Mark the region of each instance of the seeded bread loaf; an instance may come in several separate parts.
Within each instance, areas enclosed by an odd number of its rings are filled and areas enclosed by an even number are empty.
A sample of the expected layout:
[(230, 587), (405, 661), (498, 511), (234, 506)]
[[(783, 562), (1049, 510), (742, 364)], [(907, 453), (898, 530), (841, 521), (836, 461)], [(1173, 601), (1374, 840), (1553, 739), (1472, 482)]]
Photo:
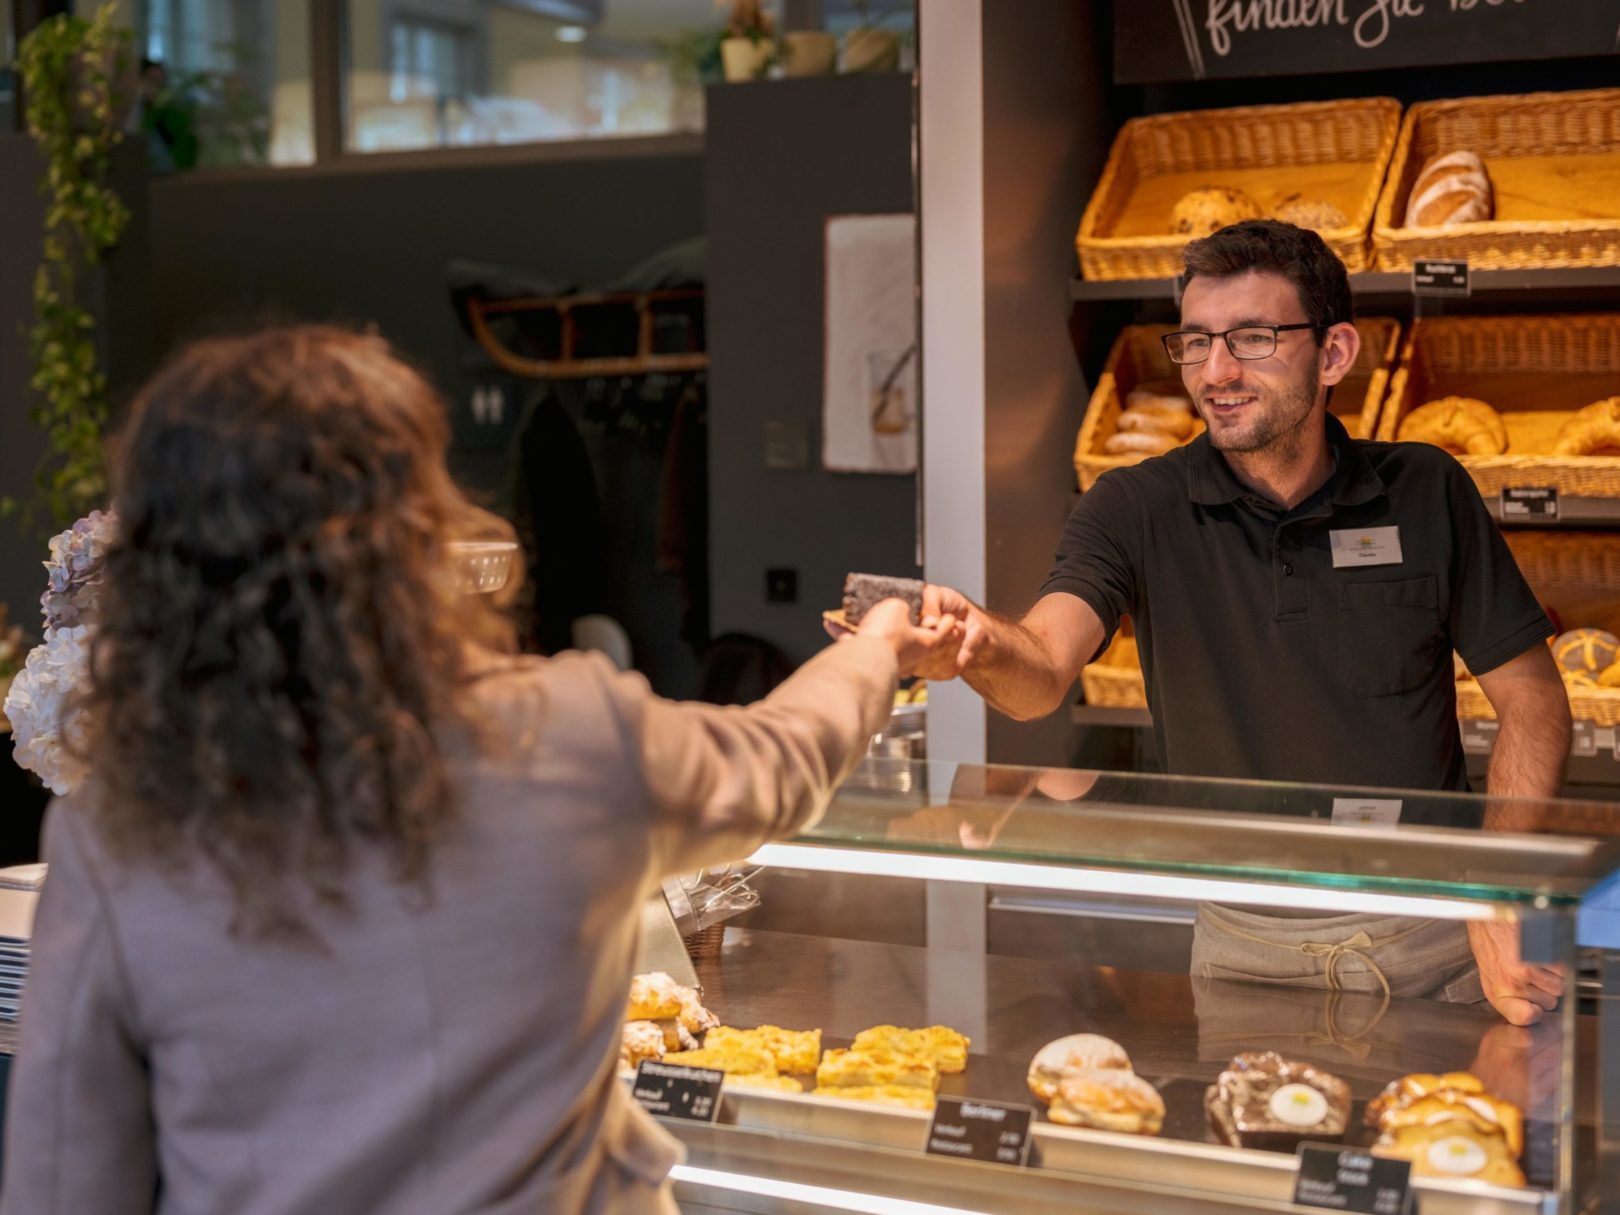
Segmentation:
[(846, 623), (852, 627), (858, 625), (872, 606), (887, 598), (898, 598), (909, 604), (912, 623), (917, 623), (920, 617), (924, 584), (921, 580), (859, 573), (846, 574), (842, 603)]

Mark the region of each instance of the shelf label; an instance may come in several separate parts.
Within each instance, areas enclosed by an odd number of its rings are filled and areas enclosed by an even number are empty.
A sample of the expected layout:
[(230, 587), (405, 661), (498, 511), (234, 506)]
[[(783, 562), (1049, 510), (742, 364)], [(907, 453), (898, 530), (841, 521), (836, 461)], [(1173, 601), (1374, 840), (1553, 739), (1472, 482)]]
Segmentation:
[(1332, 805), (1332, 822), (1337, 825), (1361, 826), (1384, 825), (1393, 825), (1399, 822), (1403, 803), (1401, 799), (1335, 798)]
[(1499, 730), (1499, 722), (1488, 719), (1466, 719), (1461, 722), (1461, 734), (1463, 747), (1466, 752), (1478, 754), (1488, 754), (1492, 750), (1496, 736)]
[(1572, 757), (1592, 757), (1598, 754), (1598, 745), (1595, 722), (1584, 719), (1575, 719), (1573, 723), (1571, 753)]
[(1468, 261), (1454, 260), (1414, 259), (1411, 289), (1414, 296), (1469, 296), (1471, 291)]
[(1556, 487), (1506, 487), (1501, 490), (1501, 516), (1504, 521), (1555, 521), (1559, 519), (1559, 493)]
[(633, 1086), (633, 1098), (650, 1113), (664, 1117), (710, 1123), (717, 1117), (719, 1106), (718, 1098), (725, 1078), (722, 1071), (664, 1064), (648, 1059), (639, 1065)]
[(1031, 1106), (940, 1096), (937, 1101), (925, 1149), (928, 1154), (1006, 1164), (1022, 1167), (1027, 1164), (1030, 1146), (1030, 1126), (1034, 1112)]
[(1373, 1215), (1407, 1215), (1413, 1209), (1409, 1161), (1376, 1156), (1340, 1145), (1301, 1144), (1298, 1150), (1299, 1168), (1294, 1194), (1295, 1204)]

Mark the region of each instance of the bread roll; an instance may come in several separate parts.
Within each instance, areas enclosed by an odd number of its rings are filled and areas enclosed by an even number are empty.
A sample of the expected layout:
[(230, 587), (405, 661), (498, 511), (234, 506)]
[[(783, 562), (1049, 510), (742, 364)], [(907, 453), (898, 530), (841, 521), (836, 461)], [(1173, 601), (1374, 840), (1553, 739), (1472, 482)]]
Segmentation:
[(1178, 409), (1191, 415), (1192, 402), (1180, 379), (1157, 379), (1142, 382), (1126, 394), (1124, 404), (1126, 409), (1149, 407), (1164, 409)]
[(1160, 455), (1180, 445), (1180, 441), (1176, 437), (1161, 430), (1138, 430), (1134, 431), (1122, 431), (1108, 437), (1103, 444), (1106, 453), (1118, 455), (1142, 454), (1149, 455)]
[(1201, 237), (1209, 235), (1233, 223), (1262, 217), (1263, 212), (1255, 200), (1241, 190), (1212, 186), (1193, 190), (1182, 196), (1174, 206), (1169, 229), (1171, 233)]
[(1408, 199), (1405, 221), (1406, 227), (1445, 227), (1458, 224), (1487, 221), (1494, 217), (1494, 194), (1492, 184), (1482, 160), (1472, 151), (1453, 151), (1431, 158), (1420, 171)]
[(1320, 232), (1349, 226), (1350, 221), (1339, 208), (1324, 200), (1308, 198), (1297, 192), (1281, 201), (1273, 213), (1273, 218), (1300, 227)]
[(1123, 411), (1118, 420), (1118, 429), (1123, 432), (1133, 431), (1147, 433), (1157, 432), (1169, 435), (1179, 440), (1184, 440), (1193, 434), (1194, 420), (1191, 413), (1181, 409), (1152, 406), (1138, 406)]

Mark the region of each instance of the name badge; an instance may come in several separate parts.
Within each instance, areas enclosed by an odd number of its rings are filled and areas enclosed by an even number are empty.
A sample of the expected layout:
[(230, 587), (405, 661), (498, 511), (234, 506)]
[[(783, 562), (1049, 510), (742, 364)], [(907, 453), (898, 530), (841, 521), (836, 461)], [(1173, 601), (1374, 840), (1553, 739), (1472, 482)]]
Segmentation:
[(1338, 568), (1395, 564), (1401, 564), (1403, 559), (1398, 525), (1357, 530), (1343, 529), (1329, 531), (1332, 566)]

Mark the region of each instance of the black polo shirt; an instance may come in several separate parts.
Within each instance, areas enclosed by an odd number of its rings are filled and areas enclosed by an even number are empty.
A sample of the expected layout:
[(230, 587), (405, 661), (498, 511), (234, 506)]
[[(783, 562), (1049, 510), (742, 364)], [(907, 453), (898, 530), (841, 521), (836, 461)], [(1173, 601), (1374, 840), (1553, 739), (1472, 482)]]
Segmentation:
[[(1325, 417), (1336, 469), (1321, 490), (1291, 510), (1282, 510), (1243, 485), (1205, 436), (1168, 454), (1103, 475), (1071, 512), (1044, 592), (1069, 592), (1097, 611), (1110, 638), (1125, 612), (1134, 619), (1160, 754), (1171, 774), (1459, 791), (1469, 789), (1456, 717), (1452, 649), (1479, 675), (1543, 642), (1553, 631), (1471, 481), (1452, 456), (1429, 444), (1352, 441), (1337, 418)], [(1386, 531), (1398, 528), (1399, 561)], [(1343, 565), (1334, 566), (1335, 531)]]

